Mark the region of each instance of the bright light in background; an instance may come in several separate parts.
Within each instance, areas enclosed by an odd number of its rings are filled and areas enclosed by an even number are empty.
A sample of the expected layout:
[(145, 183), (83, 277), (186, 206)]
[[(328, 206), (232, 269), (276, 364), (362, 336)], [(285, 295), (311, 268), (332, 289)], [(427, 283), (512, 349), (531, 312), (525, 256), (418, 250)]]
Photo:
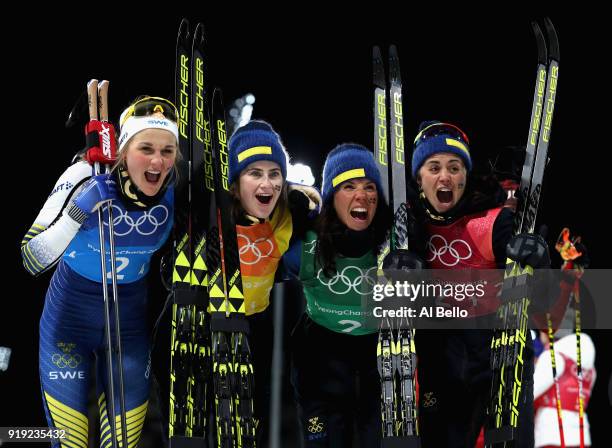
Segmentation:
[(255, 100), (255, 95), (248, 93), (233, 102), (228, 112), (232, 123), (232, 132), (248, 123), (251, 119), (253, 112)]
[[(233, 101), (228, 111), (231, 134), (241, 127), (248, 123), (251, 119), (253, 112), (255, 100), (255, 95), (248, 93)], [(310, 186), (314, 185), (315, 181), (311, 168), (307, 165), (300, 163), (293, 164), (288, 164), (287, 180), (292, 182)]]
[(249, 104), (247, 104), (242, 108), (240, 116), (238, 123), (238, 127), (242, 127), (243, 126), (249, 122), (251, 118), (253, 110), (253, 106)]
[(5, 371), (8, 369), (10, 356), (11, 354), (11, 349), (7, 347), (0, 347), (0, 371)]
[(297, 183), (310, 186), (314, 185), (315, 179), (313, 175), (310, 167), (301, 163), (297, 163), (295, 164), (288, 164), (287, 180), (291, 182)]

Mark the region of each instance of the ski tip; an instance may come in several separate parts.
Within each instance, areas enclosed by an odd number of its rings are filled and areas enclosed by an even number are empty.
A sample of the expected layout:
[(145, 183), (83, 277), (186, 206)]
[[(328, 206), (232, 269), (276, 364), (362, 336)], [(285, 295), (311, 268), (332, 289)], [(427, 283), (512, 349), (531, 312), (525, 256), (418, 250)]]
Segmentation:
[(542, 65), (546, 65), (548, 61), (547, 50), (546, 42), (544, 36), (540, 27), (538, 23), (532, 20), (531, 24), (536, 40), (537, 47), (538, 53), (538, 63)]
[(548, 40), (549, 52), (549, 58), (559, 62), (560, 56), (558, 37), (556, 30), (550, 18), (545, 16), (544, 20), (544, 24), (546, 31)]
[(223, 97), (223, 93), (221, 88), (216, 86), (215, 85), (213, 92), (213, 101), (217, 100), (217, 99), (222, 101)]
[(92, 80), (88, 81), (87, 85), (88, 91), (91, 87), (95, 86), (97, 89), (98, 84), (98, 80), (96, 79), (90, 79)]
[(196, 27), (195, 31), (194, 32), (194, 44), (197, 43), (202, 43), (204, 39), (204, 27), (203, 23), (199, 22)]
[(394, 44), (389, 46), (389, 79), (390, 83), (396, 85), (401, 84), (401, 79), (399, 59), (397, 48)]
[(183, 39), (187, 39), (189, 34), (189, 23), (188, 19), (184, 18), (181, 21), (179, 28), (178, 36), (179, 40)]
[(385, 77), (384, 64), (382, 58), (382, 54), (379, 46), (374, 46), (372, 55), (374, 56), (372, 60), (373, 64), (373, 82), (376, 87), (381, 89), (385, 89)]
[(382, 60), (382, 55), (380, 47), (375, 45), (374, 47), (373, 45), (373, 50), (372, 55), (374, 60)]

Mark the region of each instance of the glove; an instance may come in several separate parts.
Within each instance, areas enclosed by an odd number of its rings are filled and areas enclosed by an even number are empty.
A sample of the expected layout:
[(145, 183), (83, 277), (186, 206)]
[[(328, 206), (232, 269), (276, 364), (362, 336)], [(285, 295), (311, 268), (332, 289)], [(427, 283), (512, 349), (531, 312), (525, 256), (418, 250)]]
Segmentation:
[[(403, 249), (396, 249), (389, 252), (385, 257), (382, 264), (384, 276), (388, 282), (395, 284), (395, 282), (406, 282), (412, 284), (418, 284), (425, 279), (427, 272), (425, 269), (426, 265), (422, 258), (411, 251)], [(432, 303), (428, 305), (433, 305), (434, 298), (425, 296), (424, 299), (431, 299)], [(427, 304), (422, 305), (427, 307)]]
[(401, 203), (397, 209), (394, 216), (393, 236), (396, 247), (407, 247), (408, 243), (412, 253), (417, 254), (422, 257), (426, 252), (426, 243), (429, 239), (425, 231), (423, 224), (424, 220), (417, 218), (415, 208), (411, 206), (409, 202)]
[(528, 265), (535, 269), (533, 276), (529, 295), (532, 300), (533, 311), (537, 313), (544, 313), (549, 312), (559, 297), (559, 280), (558, 276), (554, 271), (550, 270), (551, 262), (548, 246), (542, 235), (523, 233), (512, 237), (506, 247), (507, 257), (519, 263), (522, 268)]
[(579, 266), (583, 268), (583, 269), (588, 267), (590, 263), (590, 259), (588, 255), (588, 251), (586, 246), (582, 243), (576, 243), (575, 246), (578, 252), (582, 254), (580, 256), (574, 260), (574, 264)]
[(308, 218), (314, 218), (320, 211), (322, 203), (321, 197), (317, 189), (311, 186), (303, 185), (302, 184), (288, 183), (288, 193), (289, 207), (293, 215), (297, 217), (302, 216)]
[(72, 200), (73, 205), (83, 212), (89, 214), (93, 213), (103, 204), (117, 198), (117, 193), (116, 182), (111, 178), (109, 174), (102, 174), (93, 177), (86, 181), (81, 189), (78, 193)]
[(584, 270), (590, 265), (590, 260), (586, 246), (579, 242), (574, 244), (576, 251), (581, 254), (576, 258), (572, 260), (566, 260), (563, 264), (561, 270), (563, 274), (563, 279), (571, 284), (577, 279), (583, 278)]
[(408, 250), (397, 249), (390, 252), (383, 260), (383, 269), (408, 271), (420, 271), (426, 268), (425, 263), (419, 256)]
[(542, 236), (534, 234), (522, 233), (512, 237), (506, 247), (507, 257), (519, 263), (523, 268), (527, 265), (537, 269), (544, 268), (550, 268), (551, 263), (548, 245)]
[(569, 228), (566, 227), (561, 231), (555, 247), (564, 261), (562, 268), (562, 272), (568, 275), (564, 275), (564, 279), (569, 282), (581, 277), (584, 272), (584, 270), (590, 263), (586, 246), (582, 243), (580, 237), (571, 238)]

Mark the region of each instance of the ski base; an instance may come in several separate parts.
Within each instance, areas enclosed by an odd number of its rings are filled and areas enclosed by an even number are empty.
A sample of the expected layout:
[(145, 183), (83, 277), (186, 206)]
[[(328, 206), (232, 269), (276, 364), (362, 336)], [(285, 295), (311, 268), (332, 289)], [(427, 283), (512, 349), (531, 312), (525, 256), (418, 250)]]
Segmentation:
[(395, 436), (393, 437), (387, 437), (382, 439), (381, 448), (421, 448), (420, 437), (416, 436)]
[(169, 440), (169, 448), (200, 448), (208, 446), (207, 444), (207, 440), (203, 438), (199, 437), (172, 436)]
[(485, 431), (485, 446), (489, 447), (493, 447), (499, 444), (505, 444), (513, 441), (517, 438), (518, 428), (510, 426), (504, 426), (506, 427), (497, 428)]

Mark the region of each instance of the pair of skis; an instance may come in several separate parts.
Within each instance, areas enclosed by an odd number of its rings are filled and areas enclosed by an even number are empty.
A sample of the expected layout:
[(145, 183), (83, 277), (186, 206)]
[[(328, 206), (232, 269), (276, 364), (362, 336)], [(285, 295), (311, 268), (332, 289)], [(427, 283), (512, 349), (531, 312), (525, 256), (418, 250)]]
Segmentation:
[[(532, 299), (530, 292), (534, 279), (533, 267), (527, 266), (523, 267), (508, 258), (502, 288), (502, 304), (497, 312), (501, 322), (501, 328), (495, 330), (491, 345), (491, 365), (493, 372), (493, 377), (485, 442), (486, 447), (503, 446), (513, 446), (517, 436), (520, 405), (526, 398), (522, 388), (524, 365), (523, 357), (527, 339), (529, 335), (528, 322), (528, 309)], [(556, 32), (550, 19), (544, 18), (546, 39), (538, 23), (532, 22), (538, 50), (538, 64), (525, 159), (523, 166), (519, 188), (521, 201), (516, 211), (514, 226), (514, 233), (534, 233), (547, 157), (559, 74), (559, 46)]]
[[(387, 83), (384, 64), (380, 48), (373, 47), (374, 119), (374, 155), (381, 177), (384, 198), (394, 212), (395, 224), (390, 238), (380, 252), (378, 263), (380, 270), (385, 257), (391, 250), (408, 249), (408, 233), (406, 227), (406, 173), (404, 147), (405, 140), (403, 126), (402, 89), (399, 59), (396, 47), (392, 44), (389, 48), (389, 78)], [(405, 320), (394, 329), (390, 320), (380, 328), (377, 349), (377, 361), (381, 384), (381, 403), (383, 448), (404, 447), (420, 447), (417, 425), (416, 388), (415, 378), (416, 360), (414, 344), (414, 334), (409, 321)]]
[[(188, 21), (184, 18), (179, 29), (176, 51), (176, 104), (178, 108), (179, 146), (183, 162), (180, 166), (180, 176), (175, 201), (174, 263), (172, 281), (173, 305), (172, 310), (169, 435), (171, 448), (205, 447), (211, 430), (216, 436), (216, 446), (220, 448), (255, 447), (255, 420), (253, 414), (253, 370), (248, 339), (248, 323), (245, 318), (244, 300), (235, 224), (231, 211), (233, 198), (229, 190), (228, 142), (222, 93), (218, 88), (212, 94), (212, 121), (210, 114), (203, 27), (200, 22), (191, 35)], [(209, 428), (208, 415), (214, 408), (215, 428)]]
[[(106, 356), (108, 393), (106, 404), (108, 422), (110, 426), (110, 436), (102, 432), (101, 439), (109, 437), (113, 448), (120, 447), (116, 425), (119, 424), (121, 432), (121, 446), (128, 446), (122, 355), (121, 341), (119, 301), (117, 283), (117, 271), (115, 254), (112, 203), (108, 203), (106, 207), (99, 207), (97, 211), (98, 217), (102, 285), (104, 305)], [(109, 81), (92, 79), (87, 83), (87, 89), (89, 120), (85, 128), (88, 149), (86, 155), (86, 160), (92, 165), (93, 175), (99, 175), (103, 171), (109, 174), (111, 166), (116, 162), (116, 142), (114, 128), (108, 119), (108, 95)], [(115, 416), (115, 381), (113, 351), (116, 355), (118, 376), (120, 415), (118, 422)], [(107, 279), (111, 279), (112, 291), (113, 310), (115, 325), (115, 344), (113, 344), (111, 333), (110, 309), (111, 305), (108, 290)], [(108, 228), (109, 249), (111, 269), (107, 272), (105, 227)]]

